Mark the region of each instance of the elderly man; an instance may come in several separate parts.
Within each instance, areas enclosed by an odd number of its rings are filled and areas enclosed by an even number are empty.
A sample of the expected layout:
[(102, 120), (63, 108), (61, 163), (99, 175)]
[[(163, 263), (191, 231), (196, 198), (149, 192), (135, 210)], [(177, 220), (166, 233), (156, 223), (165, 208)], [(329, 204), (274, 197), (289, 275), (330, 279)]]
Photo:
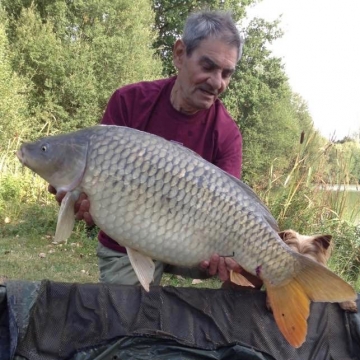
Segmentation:
[[(110, 99), (102, 120), (102, 124), (124, 126), (130, 127), (160, 136), (168, 140), (180, 143), (196, 152), (210, 162), (236, 177), (240, 177), (242, 154), (242, 136), (236, 124), (218, 98), (226, 89), (242, 53), (243, 42), (229, 12), (204, 11), (190, 15), (186, 22), (182, 38), (175, 42), (173, 50), (173, 60), (178, 72), (177, 76), (165, 79), (128, 85), (116, 90)], [(99, 260), (100, 281), (123, 284), (139, 284), (131, 265), (126, 250), (101, 230), (98, 237), (99, 241), (97, 253)], [(214, 253), (211, 259), (200, 264), (200, 269), (206, 270), (210, 276), (218, 273), (221, 280), (227, 281), (229, 270), (241, 271), (239, 265), (230, 258), (224, 258)], [(86, 220), (87, 224), (93, 223), (89, 211), (89, 202), (83, 193), (77, 204), (77, 218)], [(165, 265), (157, 261), (153, 284), (159, 284)], [(61, 201), (63, 194), (57, 194), (57, 200)], [(169, 271), (177, 272), (174, 268)]]

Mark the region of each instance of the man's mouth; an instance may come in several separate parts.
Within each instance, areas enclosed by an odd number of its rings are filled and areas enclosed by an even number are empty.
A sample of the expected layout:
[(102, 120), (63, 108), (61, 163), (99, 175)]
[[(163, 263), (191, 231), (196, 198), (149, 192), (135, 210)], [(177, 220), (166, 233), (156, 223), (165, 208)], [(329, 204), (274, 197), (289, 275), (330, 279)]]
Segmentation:
[(209, 90), (201, 88), (200, 87), (201, 92), (209, 96), (216, 96), (217, 94), (216, 92)]

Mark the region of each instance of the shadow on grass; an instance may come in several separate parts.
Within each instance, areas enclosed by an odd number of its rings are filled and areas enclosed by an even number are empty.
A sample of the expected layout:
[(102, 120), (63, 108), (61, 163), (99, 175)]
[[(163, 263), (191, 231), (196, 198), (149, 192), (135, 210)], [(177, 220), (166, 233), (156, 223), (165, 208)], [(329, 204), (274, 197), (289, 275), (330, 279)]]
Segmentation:
[(53, 205), (45, 205), (34, 203), (24, 203), (20, 205), (16, 205), (9, 203), (0, 214), (4, 224), (0, 229), (0, 236), (4, 237), (19, 236), (45, 235), (45, 234), (54, 232), (56, 228), (57, 216), (58, 207)]
[[(5, 206), (5, 210), (0, 210), (0, 218), (3, 222), (3, 226), (0, 227), (0, 237), (13, 237), (17, 236), (24, 237), (42, 236), (55, 234), (58, 214), (59, 210), (59, 206), (54, 202), (54, 204), (24, 203), (20, 205), (15, 205), (9, 204)], [(97, 227), (90, 229), (87, 228), (85, 223), (81, 221), (75, 223), (74, 233), (80, 233), (89, 238), (96, 238), (99, 231)]]

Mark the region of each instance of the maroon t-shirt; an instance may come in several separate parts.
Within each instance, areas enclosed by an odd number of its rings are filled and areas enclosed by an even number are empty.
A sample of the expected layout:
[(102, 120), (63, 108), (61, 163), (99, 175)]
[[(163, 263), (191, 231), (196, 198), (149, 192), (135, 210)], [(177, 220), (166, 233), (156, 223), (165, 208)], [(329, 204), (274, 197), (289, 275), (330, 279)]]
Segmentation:
[[(210, 162), (239, 179), (241, 173), (242, 153), (242, 139), (241, 134), (235, 122), (229, 115), (221, 101), (217, 99), (209, 109), (199, 111), (192, 115), (186, 115), (174, 109), (170, 101), (170, 96), (176, 77), (148, 82), (142, 82), (125, 86), (115, 91), (109, 101), (101, 123), (108, 125), (126, 126), (160, 136), (166, 139), (178, 142), (194, 151)], [(125, 252), (125, 248), (121, 246), (109, 237), (101, 230), (98, 237), (103, 245), (116, 251)]]

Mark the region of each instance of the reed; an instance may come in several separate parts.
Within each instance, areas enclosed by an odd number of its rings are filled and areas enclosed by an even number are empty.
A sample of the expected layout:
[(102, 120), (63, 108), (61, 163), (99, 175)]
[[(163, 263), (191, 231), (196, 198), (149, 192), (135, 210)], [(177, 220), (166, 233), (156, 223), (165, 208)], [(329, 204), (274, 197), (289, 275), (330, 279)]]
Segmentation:
[(360, 193), (356, 193), (357, 197), (357, 206), (353, 206), (349, 201), (349, 193), (343, 190), (338, 184), (350, 185), (351, 181), (349, 168), (350, 164), (349, 158), (339, 155), (337, 159), (338, 171), (331, 176), (327, 173), (328, 167), (328, 158), (327, 154), (333, 145), (331, 141), (314, 151), (315, 134), (310, 134), (307, 140), (299, 144), (298, 152), (292, 162), (292, 166), (287, 173), (276, 176), (276, 160), (270, 167), (268, 185), (260, 194), (278, 221), (281, 230), (292, 228), (301, 233), (306, 234), (324, 233), (333, 235), (333, 254), (329, 266), (337, 273), (349, 281), (359, 289), (360, 285), (359, 275), (360, 271), (360, 242), (359, 211)]

